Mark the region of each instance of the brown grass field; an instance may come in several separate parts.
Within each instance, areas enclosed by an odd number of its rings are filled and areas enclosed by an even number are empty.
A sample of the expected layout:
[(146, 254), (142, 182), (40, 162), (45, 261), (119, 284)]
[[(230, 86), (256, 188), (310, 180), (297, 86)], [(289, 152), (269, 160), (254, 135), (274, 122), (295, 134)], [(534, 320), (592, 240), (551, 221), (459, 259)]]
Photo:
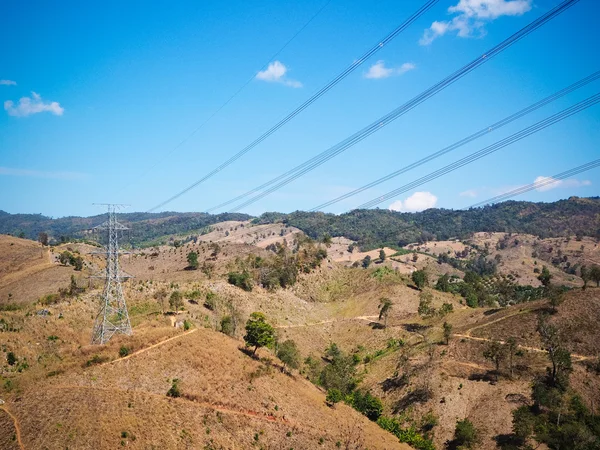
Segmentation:
[[(530, 400), (532, 378), (544, 371), (549, 362), (536, 334), (537, 314), (549, 311), (545, 300), (501, 308), (467, 308), (460, 297), (431, 290), (435, 308), (450, 302), (454, 311), (446, 316), (423, 319), (418, 316), (419, 294), (407, 275), (416, 268), (425, 268), (433, 279), (452, 268), (437, 264), (436, 258), (421, 254), (415, 264), (409, 254), (365, 269), (347, 266), (367, 254), (346, 251), (350, 241), (337, 237), (328, 249), (329, 257), (312, 273), (302, 274), (294, 287), (269, 291), (257, 286), (249, 293), (228, 284), (224, 278), (239, 256), (266, 255), (265, 245), (285, 237), (234, 222), (218, 224), (195, 244), (141, 250), (122, 258), (122, 268), (136, 277), (124, 284), (134, 335), (118, 336), (102, 347), (89, 344), (101, 286), (92, 284), (86, 291), (45, 307), (36, 302), (40, 297), (66, 287), (74, 274), (80, 287), (88, 287), (87, 276), (102, 268), (102, 261), (85, 246), (66, 244), (51, 252), (32, 241), (0, 235), (0, 317), (11, 331), (0, 332), (0, 400), (0, 449), (173, 448), (227, 449), (410, 448), (347, 405), (326, 406), (324, 392), (307, 380), (303, 371), (282, 372), (282, 364), (269, 349), (259, 349), (259, 359), (250, 358), (243, 350), (243, 324), (252, 311), (264, 311), (281, 340), (294, 339), (303, 356), (321, 357), (326, 347), (334, 342), (345, 352), (358, 355), (359, 387), (383, 399), (385, 415), (396, 417), (408, 424), (418, 424), (424, 414), (432, 413), (439, 419), (433, 434), (437, 449), (452, 437), (456, 421), (468, 417), (482, 433), (481, 449), (496, 449), (495, 436), (511, 432), (512, 410)], [(600, 403), (600, 376), (585, 365), (600, 355), (600, 288), (572, 289), (550, 320), (560, 328), (575, 363), (570, 385), (594, 406)], [(518, 358), (512, 380), (504, 367), (499, 381), (492, 380), (493, 365), (482, 354), (490, 339), (503, 340), (515, 336), (524, 354)], [(517, 245), (502, 250), (501, 270), (522, 270), (521, 258), (530, 264), (532, 246), (524, 236)], [(584, 241), (546, 242), (542, 245), (560, 246), (568, 258), (597, 259), (595, 243)], [(184, 292), (184, 310), (167, 315), (153, 295), (161, 289)], [(87, 263), (82, 273), (58, 264), (54, 257), (65, 248), (79, 250)], [(235, 310), (241, 324), (232, 338), (218, 332), (221, 317)], [(463, 251), (466, 244), (451, 241), (419, 246), (425, 253)], [(211, 274), (187, 269), (186, 254), (192, 250), (199, 252), (199, 260), (214, 265)], [(378, 309), (381, 297), (392, 299), (393, 307), (383, 329)], [(448, 346), (442, 343), (442, 322), (453, 324), (453, 335)], [(178, 379), (182, 395), (177, 399), (166, 396), (173, 380)], [(215, 306), (209, 310), (202, 303), (207, 291), (215, 294)], [(6, 353), (15, 352), (22, 369), (6, 364)], [(187, 319), (193, 326), (188, 333), (172, 325)], [(574, 286), (582, 284), (563, 273), (555, 277)], [(475, 235), (481, 247), (486, 239), (497, 240), (504, 236)], [(214, 257), (210, 241), (219, 242), (220, 250)], [(125, 345), (131, 353), (122, 359), (118, 352)], [(189, 301), (193, 291), (201, 292), (198, 301)], [(537, 282), (536, 278), (523, 275), (520, 281)], [(374, 276), (381, 267), (388, 267), (382, 276)], [(404, 373), (409, 376), (402, 383), (398, 375)], [(389, 347), (392, 340), (405, 345)], [(37, 314), (44, 307), (51, 315)], [(369, 253), (375, 260), (378, 250)]]

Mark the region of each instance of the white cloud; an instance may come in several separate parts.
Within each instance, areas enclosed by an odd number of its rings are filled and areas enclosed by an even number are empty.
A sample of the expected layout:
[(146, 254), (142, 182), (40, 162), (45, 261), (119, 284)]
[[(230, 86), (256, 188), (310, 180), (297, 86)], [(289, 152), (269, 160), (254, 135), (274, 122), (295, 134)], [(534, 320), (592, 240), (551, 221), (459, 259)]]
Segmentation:
[(10, 80), (0, 80), (0, 85), (15, 85), (18, 84), (14, 81)]
[(412, 212), (422, 211), (436, 206), (438, 198), (431, 193), (426, 191), (424, 192), (416, 192), (404, 200), (405, 201), (398, 200), (389, 205), (388, 209), (393, 211)]
[(568, 179), (566, 180), (558, 180), (551, 177), (539, 176), (534, 180), (535, 185), (541, 185), (535, 189), (539, 192), (543, 192), (551, 190), (557, 188), (574, 188), (591, 185), (591, 181), (587, 180)]
[(58, 102), (51, 102), (45, 103), (39, 94), (32, 92), (32, 97), (22, 97), (19, 101), (18, 105), (16, 105), (10, 100), (4, 102), (4, 108), (8, 113), (9, 115), (19, 117), (25, 117), (34, 114), (44, 112), (50, 112), (55, 115), (63, 115), (64, 110)]
[(364, 76), (365, 78), (370, 79), (377, 79), (386, 78), (395, 75), (401, 75), (407, 72), (416, 68), (416, 65), (413, 63), (407, 62), (396, 68), (391, 68), (385, 67), (385, 64), (383, 60), (379, 60), (374, 64), (372, 65)]
[(429, 45), (438, 37), (442, 36), (451, 31), (456, 31), (459, 37), (471, 37), (477, 33), (480, 36), (485, 35), (484, 26), (485, 22), (490, 22), (502, 16), (515, 16), (522, 15), (531, 10), (531, 4), (532, 0), (459, 0), (459, 3), (455, 6), (448, 7), (448, 12), (452, 14), (459, 14), (449, 21), (434, 21), (430, 27), (424, 31), (423, 35), (419, 41), (419, 45)]
[(268, 82), (274, 82), (281, 83), (290, 87), (299, 88), (303, 86), (302, 83), (296, 80), (288, 79), (284, 76), (288, 72), (288, 68), (284, 64), (279, 61), (275, 61), (269, 64), (267, 68), (263, 71), (259, 71), (257, 75), (256, 74), (256, 79)]
[(4, 175), (13, 176), (19, 176), (41, 178), (49, 178), (56, 179), (73, 180), (82, 179), (87, 177), (87, 174), (75, 172), (51, 172), (34, 170), (26, 169), (19, 169), (4, 167), (0, 167), (0, 176)]
[(463, 197), (467, 197), (474, 198), (478, 195), (476, 190), (472, 189), (471, 190), (467, 190), (460, 193), (459, 196)]

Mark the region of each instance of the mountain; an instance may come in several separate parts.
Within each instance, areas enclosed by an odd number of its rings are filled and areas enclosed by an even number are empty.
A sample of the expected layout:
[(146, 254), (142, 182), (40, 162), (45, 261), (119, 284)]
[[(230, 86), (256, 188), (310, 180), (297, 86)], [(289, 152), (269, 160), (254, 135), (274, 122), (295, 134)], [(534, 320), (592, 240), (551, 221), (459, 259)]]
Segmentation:
[[(137, 245), (149, 242), (163, 236), (194, 232), (201, 230), (210, 225), (226, 221), (244, 221), (250, 219), (250, 215), (238, 213), (224, 213), (215, 215), (204, 213), (181, 213), (173, 212), (147, 213), (136, 212), (117, 215), (119, 221), (131, 229), (128, 239), (132, 244)], [(37, 239), (39, 233), (44, 232), (56, 241), (85, 237), (87, 231), (107, 220), (105, 214), (88, 217), (81, 217), (73, 216), (54, 219), (40, 214), (10, 214), (0, 210), (0, 234), (10, 234), (32, 239)]]
[(455, 210), (434, 208), (415, 213), (404, 213), (387, 210), (356, 210), (340, 215), (312, 212), (297, 211), (291, 214), (265, 213), (259, 219), (260, 223), (280, 221), (300, 229), (313, 238), (320, 238), (326, 234), (333, 236), (343, 236), (357, 242), (365, 250), (387, 246), (397, 248), (412, 242), (422, 242), (430, 240), (445, 240), (451, 238), (464, 238), (475, 232), (501, 232), (524, 233), (546, 238), (581, 234), (594, 237), (600, 237), (600, 197), (584, 198), (572, 197), (568, 199), (550, 203), (537, 203), (521, 201), (508, 201), (485, 207), (466, 210)]
[[(356, 210), (340, 215), (327, 213), (298, 211), (288, 214), (273, 212), (265, 213), (255, 220), (256, 223), (265, 224), (279, 222), (298, 228), (313, 238), (320, 238), (327, 234), (331, 236), (343, 236), (357, 242), (365, 250), (386, 246), (398, 248), (413, 242), (420, 242), (435, 239), (463, 238), (475, 232), (502, 232), (523, 233), (546, 238), (581, 234), (600, 238), (600, 197), (583, 198), (572, 197), (568, 199), (549, 203), (517, 201), (509, 201), (485, 207), (466, 210), (455, 210), (434, 208), (414, 213), (405, 213), (379, 209), (369, 210)], [(140, 246), (155, 245), (161, 237), (201, 233), (207, 226), (226, 221), (245, 221), (253, 217), (242, 213), (223, 213), (219, 214), (166, 212), (158, 213), (138, 213), (118, 214), (118, 220), (131, 228), (129, 239), (132, 244)], [(87, 217), (67, 217), (55, 219), (39, 214), (10, 214), (0, 210), (0, 233), (36, 239), (39, 232), (45, 232), (57, 241), (61, 241), (61, 236), (83, 238), (86, 231), (103, 222), (106, 215)]]

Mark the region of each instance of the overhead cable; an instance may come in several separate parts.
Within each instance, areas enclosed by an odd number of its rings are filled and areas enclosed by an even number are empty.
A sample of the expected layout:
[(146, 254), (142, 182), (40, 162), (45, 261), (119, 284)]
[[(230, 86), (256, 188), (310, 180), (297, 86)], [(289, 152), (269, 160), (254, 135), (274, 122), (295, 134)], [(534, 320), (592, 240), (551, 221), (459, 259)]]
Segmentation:
[[(266, 187), (270, 187), (233, 208), (229, 212), (236, 212), (254, 203), (316, 168), (374, 133), (463, 77), (540, 27), (572, 6), (580, 0), (565, 0), (554, 8), (521, 29), (494, 47), (401, 106), (395, 109), (356, 133), (309, 160), (268, 182), (246, 193), (220, 205), (222, 206), (260, 191)], [(218, 207), (214, 207), (207, 211), (212, 211)]]
[(286, 124), (311, 105), (331, 89), (345, 78), (368, 59), (396, 37), (435, 4), (438, 0), (429, 0), (394, 30), (379, 41), (365, 53), (318, 91), (260, 136), (241, 150), (198, 180), (186, 188), (150, 209), (146, 212), (153, 212), (180, 197), (215, 175), (233, 163), (262, 142)]
[(365, 209), (370, 208), (376, 205), (415, 188), (484, 157), (520, 140), (546, 128), (594, 105), (600, 102), (600, 92), (580, 102), (532, 125), (497, 142), (441, 168), (433, 172), (403, 186), (358, 206), (356, 209)]
[(390, 173), (361, 187), (321, 204), (309, 210), (309, 212), (318, 211), (369, 189), (409, 171), (433, 160), (494, 131), (574, 91), (600, 78), (600, 71), (597, 71), (592, 74), (517, 112), (495, 123), (485, 127), (477, 132), (454, 143), (415, 162), (400, 169)]

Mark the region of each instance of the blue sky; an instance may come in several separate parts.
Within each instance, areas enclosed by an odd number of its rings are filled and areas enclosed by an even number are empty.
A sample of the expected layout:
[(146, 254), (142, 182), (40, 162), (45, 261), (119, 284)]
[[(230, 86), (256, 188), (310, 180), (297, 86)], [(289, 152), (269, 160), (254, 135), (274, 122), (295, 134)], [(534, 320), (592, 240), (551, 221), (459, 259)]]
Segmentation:
[[(268, 1), (162, 2), (4, 2), (2, 7), (0, 87), (0, 209), (13, 213), (41, 213), (52, 216), (89, 215), (101, 212), (93, 202), (128, 203), (131, 211), (146, 211), (194, 182), (266, 131), (417, 10), (425, 1), (370, 1), (310, 0), (295, 2)], [(230, 167), (161, 209), (180, 211), (202, 211), (256, 187), (335, 144), (394, 109), (481, 54), (556, 5), (558, 0), (442, 0), (378, 53), (291, 122)], [(312, 208), (442, 148), (600, 69), (598, 58), (600, 4), (593, 0), (581, 0), (578, 4), (426, 102), (352, 148), (303, 177), (244, 210), (250, 214)], [(415, 211), (429, 206), (460, 208), (600, 157), (600, 108), (599, 104), (481, 160), (378, 206)], [(326, 209), (342, 213), (498, 140), (600, 91), (598, 80), (524, 118), (435, 161)], [(538, 201), (599, 194), (600, 170), (596, 169), (544, 190), (527, 193), (519, 199)], [(216, 116), (179, 146), (196, 129), (251, 77), (252, 81)], [(320, 14), (272, 61), (268, 60), (325, 4)]]

